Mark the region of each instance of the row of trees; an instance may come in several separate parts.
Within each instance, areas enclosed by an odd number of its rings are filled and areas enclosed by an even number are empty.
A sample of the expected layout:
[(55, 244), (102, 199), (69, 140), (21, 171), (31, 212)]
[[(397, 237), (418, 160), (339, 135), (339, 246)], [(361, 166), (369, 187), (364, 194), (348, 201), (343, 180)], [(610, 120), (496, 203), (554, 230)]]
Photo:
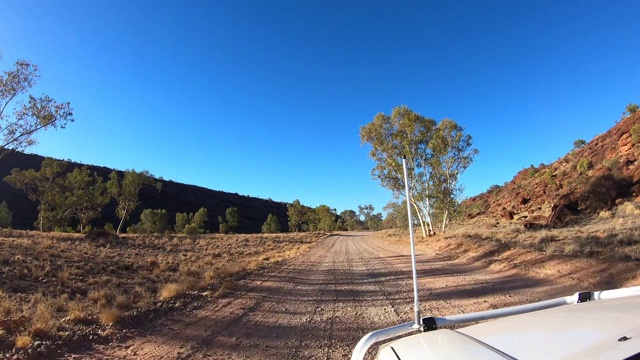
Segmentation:
[(56, 229), (60, 230), (67, 229), (71, 220), (75, 219), (78, 224), (78, 229), (83, 232), (92, 219), (99, 217), (105, 205), (114, 198), (116, 205), (116, 214), (120, 220), (117, 230), (119, 235), (125, 221), (129, 219), (130, 214), (139, 204), (138, 194), (141, 188), (146, 185), (155, 186), (159, 191), (161, 183), (155, 183), (152, 176), (147, 171), (139, 172), (132, 170), (125, 171), (121, 179), (115, 170), (110, 174), (108, 182), (86, 167), (76, 168), (71, 171), (66, 171), (69, 165), (67, 162), (47, 158), (43, 161), (39, 172), (32, 169), (25, 170), (13, 169), (10, 176), (5, 177), (5, 181), (14, 187), (25, 191), (29, 199), (37, 203), (39, 212), (36, 226), (42, 231)]
[(315, 208), (308, 207), (302, 204), (296, 199), (292, 203), (287, 205), (287, 210), (289, 231), (294, 232), (319, 231), (342, 231), (365, 230), (377, 230), (382, 228), (383, 224), (383, 215), (380, 213), (374, 213), (375, 208), (371, 205), (358, 206), (358, 210), (357, 214), (354, 210), (345, 210), (338, 214), (336, 210), (326, 205), (320, 205)]
[(423, 236), (434, 233), (433, 219), (439, 218), (443, 233), (451, 215), (457, 207), (462, 188), (458, 183), (459, 177), (471, 163), (474, 156), (479, 152), (472, 147), (472, 137), (464, 133), (464, 129), (453, 120), (446, 118), (439, 122), (421, 115), (404, 106), (393, 108), (391, 115), (380, 113), (368, 124), (360, 128), (361, 143), (371, 145), (369, 155), (377, 163), (372, 171), (373, 178), (379, 180), (382, 186), (391, 190), (395, 200), (405, 197), (405, 183), (403, 173), (402, 158), (406, 159), (408, 168), (409, 199), (422, 230)]

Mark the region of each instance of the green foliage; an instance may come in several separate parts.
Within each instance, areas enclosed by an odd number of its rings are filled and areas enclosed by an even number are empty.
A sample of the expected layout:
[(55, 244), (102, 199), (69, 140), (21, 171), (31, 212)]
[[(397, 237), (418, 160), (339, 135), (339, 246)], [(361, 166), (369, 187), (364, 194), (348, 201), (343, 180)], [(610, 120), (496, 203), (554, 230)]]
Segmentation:
[(640, 124), (634, 124), (631, 129), (630, 131), (633, 143), (636, 144), (640, 142)]
[(358, 211), (359, 215), (362, 219), (366, 229), (373, 230), (379, 230), (382, 226), (383, 217), (381, 213), (374, 213), (375, 209), (371, 204), (362, 206), (358, 206)]
[(140, 222), (135, 226), (137, 227), (136, 232), (141, 233), (149, 233), (162, 234), (166, 232), (169, 228), (168, 221), (168, 214), (166, 210), (162, 209), (155, 210), (151, 209), (144, 209), (140, 217)]
[(62, 229), (67, 228), (69, 218), (76, 218), (79, 223), (79, 229), (82, 233), (91, 220), (99, 216), (103, 207), (107, 204), (109, 200), (103, 180), (94, 172), (89, 171), (87, 167), (77, 168), (63, 176), (68, 163), (47, 158), (42, 163), (40, 171), (13, 169), (10, 175), (4, 180), (16, 188), (23, 189), (31, 200), (38, 202), (39, 215), (38, 224), (41, 231), (55, 229)]
[(110, 233), (115, 234), (116, 234), (116, 230), (110, 222), (107, 222), (104, 226), (104, 230), (105, 230)]
[(493, 185), (491, 185), (487, 191), (488, 193), (492, 193), (497, 191), (501, 189), (502, 187), (502, 186), (495, 184)]
[(12, 212), (10, 211), (6, 201), (3, 201), (0, 205), (0, 228), (9, 228), (11, 227), (12, 219)]
[(311, 226), (313, 230), (322, 231), (335, 231), (336, 229), (338, 216), (335, 209), (331, 209), (326, 205), (320, 205), (314, 209), (313, 226)]
[(553, 183), (553, 170), (549, 168), (544, 172), (544, 176), (548, 183), (551, 184)]
[(386, 215), (382, 223), (382, 227), (387, 228), (408, 229), (408, 215), (405, 200), (399, 203), (391, 201), (385, 205), (383, 209), (386, 213)]
[(226, 222), (230, 232), (237, 232), (240, 226), (240, 218), (238, 210), (236, 207), (231, 207), (226, 209), (225, 213), (226, 217)]
[(640, 110), (640, 107), (636, 104), (630, 102), (627, 106), (626, 105), (625, 112), (622, 114), (626, 117), (636, 113)]
[[(68, 122), (73, 122), (73, 110), (68, 102), (59, 103), (54, 99), (44, 94), (38, 97), (28, 93), (36, 84), (40, 77), (38, 66), (25, 60), (19, 60), (15, 62), (14, 69), (9, 70), (0, 75), (0, 127), (2, 135), (0, 139), (0, 157), (13, 150), (23, 150), (36, 144), (35, 134), (42, 130), (53, 128), (65, 128)], [(13, 109), (13, 113), (4, 113), (9, 109)]]
[(191, 213), (176, 213), (176, 221), (174, 229), (175, 229), (176, 233), (183, 233), (188, 235), (192, 235), (201, 234), (205, 233), (205, 225), (208, 219), (208, 213), (206, 208), (200, 208), (195, 214)]
[(279, 233), (281, 229), (280, 228), (280, 224), (278, 219), (277, 216), (270, 213), (262, 227), (262, 233)]
[(458, 178), (471, 163), (478, 151), (472, 147), (472, 137), (464, 133), (464, 129), (451, 119), (444, 119), (439, 123), (432, 119), (426, 118), (404, 106), (393, 108), (391, 115), (377, 114), (370, 123), (360, 128), (361, 142), (371, 144), (370, 157), (377, 163), (372, 171), (373, 178), (380, 180), (382, 186), (390, 189), (395, 197), (403, 197), (405, 189), (402, 160), (406, 158), (409, 175), (410, 200), (417, 213), (424, 234), (426, 235), (425, 222), (429, 224), (429, 232), (431, 232), (431, 218), (435, 210), (442, 212), (443, 224), (446, 224), (448, 214), (455, 206), (462, 189), (458, 182)]
[(586, 143), (586, 141), (582, 139), (576, 139), (573, 144), (574, 150), (577, 150), (583, 147)]
[(591, 161), (585, 158), (581, 158), (578, 162), (577, 167), (576, 167), (579, 174), (583, 174), (585, 173), (592, 168), (592, 164)]
[(190, 224), (192, 220), (193, 214), (184, 213), (176, 213), (175, 224), (174, 228), (176, 233), (184, 233), (186, 227)]
[(159, 191), (161, 187), (161, 182), (154, 183), (153, 176), (147, 171), (137, 172), (134, 170), (126, 170), (122, 180), (118, 177), (118, 173), (114, 170), (109, 176), (109, 180), (107, 183), (108, 194), (115, 199), (117, 204), (116, 211), (116, 215), (121, 219), (116, 233), (120, 234), (123, 225), (130, 215), (140, 203), (138, 199), (140, 189), (146, 185), (154, 185)]
[(68, 164), (63, 161), (59, 161), (49, 158), (45, 158), (42, 163), (39, 172), (32, 169), (25, 170), (13, 169), (10, 176), (5, 177), (5, 181), (15, 188), (22, 189), (26, 193), (28, 198), (38, 204), (39, 215), (36, 224), (40, 231), (51, 230), (58, 228), (67, 226), (68, 217), (64, 210), (63, 198), (61, 195), (65, 193), (64, 186), (64, 172)]
[(208, 213), (207, 209), (203, 207), (204, 208), (201, 208), (194, 214), (192, 222), (190, 225), (193, 227), (196, 232), (201, 234), (205, 232), (205, 227), (208, 220)]
[(73, 169), (73, 171), (66, 174), (64, 185), (66, 191), (62, 194), (63, 198), (63, 212), (76, 218), (79, 222), (79, 228), (80, 232), (85, 232), (87, 226), (91, 220), (100, 216), (102, 209), (108, 202), (110, 198), (107, 193), (106, 186), (102, 179), (94, 172), (89, 171), (87, 167)]
[(222, 234), (228, 234), (230, 231), (228, 224), (223, 222), (219, 224), (219, 233)]
[(538, 169), (532, 164), (531, 164), (527, 171), (527, 173), (529, 178), (533, 178), (538, 171)]
[(308, 207), (302, 205), (298, 199), (295, 199), (291, 204), (287, 204), (287, 210), (289, 231), (294, 232), (309, 231), (308, 217), (308, 213), (312, 210)]
[(359, 218), (357, 213), (353, 210), (346, 210), (342, 211), (339, 215), (341, 223), (345, 230), (351, 231), (364, 229), (364, 224)]

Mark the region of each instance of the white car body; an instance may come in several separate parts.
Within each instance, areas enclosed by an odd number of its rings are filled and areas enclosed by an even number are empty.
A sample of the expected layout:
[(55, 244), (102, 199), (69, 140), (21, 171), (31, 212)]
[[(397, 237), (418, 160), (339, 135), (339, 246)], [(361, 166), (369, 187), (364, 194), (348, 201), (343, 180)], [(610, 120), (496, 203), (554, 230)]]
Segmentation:
[[(423, 322), (432, 325), (422, 326), (423, 332), (398, 339), (382, 346), (378, 354), (379, 360), (438, 359), (636, 359), (640, 359), (640, 287), (604, 291), (578, 293), (572, 296), (509, 308), (440, 318), (423, 318)], [(409, 323), (367, 334), (354, 350), (352, 360), (362, 359), (369, 346), (376, 342), (417, 330), (415, 324)], [(495, 319), (485, 322), (453, 330), (437, 328), (446, 325), (460, 324), (484, 319)]]

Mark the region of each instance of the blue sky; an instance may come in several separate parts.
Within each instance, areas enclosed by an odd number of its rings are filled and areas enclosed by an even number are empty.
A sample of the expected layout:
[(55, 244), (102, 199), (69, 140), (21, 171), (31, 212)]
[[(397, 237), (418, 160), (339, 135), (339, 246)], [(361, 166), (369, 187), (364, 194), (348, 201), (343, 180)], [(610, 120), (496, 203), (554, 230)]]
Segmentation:
[(439, 120), (448, 116), (464, 126), (481, 153), (461, 179), (467, 197), (512, 179), (519, 170), (532, 164), (549, 163), (569, 152), (575, 139), (589, 140), (613, 126), (629, 102), (640, 103), (639, 1), (474, 1), (309, 1), (293, 0), (153, 1), (95, 0), (56, 1), (4, 0), (0, 17), (0, 70), (8, 70), (16, 59), (28, 59), (40, 66), (42, 78), (35, 91), (73, 104), (76, 121), (64, 130), (40, 133), (39, 144), (29, 152), (119, 169), (148, 170), (167, 179), (224, 191), (288, 202), (298, 199), (307, 206), (328, 205), (340, 211), (371, 203), (379, 212), (392, 196), (370, 177), (373, 165), (359, 139), (359, 129), (380, 112), (389, 113), (397, 105), (406, 105), (425, 116)]

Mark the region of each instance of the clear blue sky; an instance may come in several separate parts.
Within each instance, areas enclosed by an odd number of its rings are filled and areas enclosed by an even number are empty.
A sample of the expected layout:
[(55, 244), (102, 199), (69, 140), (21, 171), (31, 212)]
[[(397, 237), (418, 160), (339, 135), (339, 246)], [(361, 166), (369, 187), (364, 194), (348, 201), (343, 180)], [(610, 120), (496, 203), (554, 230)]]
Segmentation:
[(614, 126), (628, 102), (640, 103), (640, 1), (521, 1), (517, 0), (381, 1), (225, 0), (221, 1), (137, 0), (89, 0), (62, 1), (3, 0), (0, 13), (0, 69), (8, 70), (16, 59), (28, 59), (40, 66), (42, 78), (35, 91), (73, 104), (76, 121), (64, 130), (39, 134), (40, 143), (29, 152), (119, 169), (148, 170), (167, 179), (224, 191), (289, 202), (298, 199), (307, 206), (328, 205), (340, 211), (371, 203), (380, 211), (392, 196), (370, 177), (373, 164), (359, 140), (359, 127), (371, 121), (377, 112), (388, 113), (401, 103), (426, 116), (439, 120), (450, 116), (466, 128), (481, 153), (462, 178), (468, 197), (510, 180), (523, 167), (552, 162), (568, 152), (577, 138), (588, 140)]

